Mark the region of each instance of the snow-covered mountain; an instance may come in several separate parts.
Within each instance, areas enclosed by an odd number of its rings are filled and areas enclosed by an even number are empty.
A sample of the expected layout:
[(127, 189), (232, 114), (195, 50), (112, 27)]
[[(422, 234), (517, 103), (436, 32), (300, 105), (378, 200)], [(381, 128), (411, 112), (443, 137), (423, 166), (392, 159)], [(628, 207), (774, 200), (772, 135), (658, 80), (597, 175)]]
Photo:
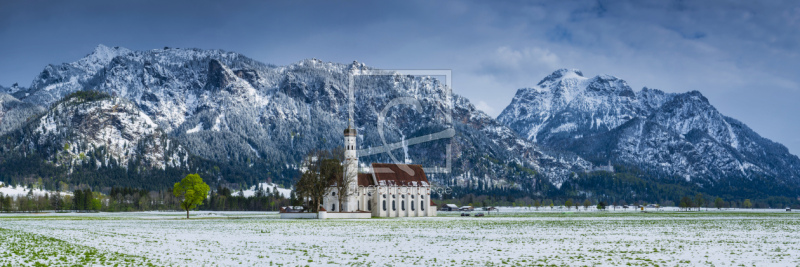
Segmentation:
[[(16, 129), (23, 125), (27, 119), (37, 114), (44, 112), (45, 109), (37, 105), (21, 101), (8, 94), (0, 92), (0, 136), (11, 130)], [(1, 92), (4, 88), (0, 88)]]
[(596, 163), (611, 162), (615, 164), (629, 165), (662, 174), (682, 177), (686, 180), (702, 184), (707, 187), (749, 187), (748, 182), (767, 179), (774, 185), (789, 185), (795, 189), (800, 183), (800, 158), (789, 153), (787, 148), (760, 136), (741, 122), (723, 115), (711, 105), (701, 93), (696, 91), (677, 94), (645, 88), (637, 92), (633, 91), (624, 80), (606, 75), (587, 78), (578, 70), (561, 69), (546, 77), (536, 87), (519, 89), (509, 106), (498, 116), (498, 120), (508, 125), (521, 135), (545, 147), (573, 152)]
[[(304, 155), (314, 149), (341, 146), (342, 132), (347, 123), (348, 89), (350, 77), (354, 77), (355, 123), (359, 131), (359, 145), (364, 155), (360, 162), (390, 162), (390, 157), (385, 154), (366, 155), (383, 145), (376, 123), (379, 115), (395, 99), (409, 97), (421, 102), (422, 111), (403, 105), (387, 109), (382, 129), (387, 143), (454, 129), (454, 138), (412, 145), (404, 144), (391, 152), (401, 161), (441, 167), (446, 166), (445, 152), (450, 144), (452, 155), (452, 172), (448, 174), (431, 174), (432, 179), (442, 184), (482, 190), (509, 188), (530, 191), (544, 183), (560, 185), (570, 173), (590, 169), (592, 165), (571, 153), (544, 152), (533, 143), (520, 137), (508, 127), (478, 110), (465, 98), (450, 94), (448, 88), (434, 78), (387, 73), (383, 75), (361, 75), (373, 70), (362, 63), (340, 64), (311, 59), (280, 67), (259, 62), (236, 53), (217, 50), (167, 48), (142, 51), (100, 45), (86, 57), (75, 62), (48, 66), (35, 78), (30, 87), (4, 90), (25, 102), (52, 108), (35, 123), (33, 137), (23, 137), (43, 143), (44, 135), (75, 135), (81, 144), (110, 148), (118, 164), (122, 165), (133, 157), (126, 147), (140, 141), (127, 138), (107, 140), (107, 134), (118, 136), (159, 136), (162, 131), (166, 136), (157, 142), (178, 141), (169, 148), (180, 156), (181, 149), (220, 166), (236, 166), (232, 169), (257, 168), (263, 179), (290, 180), (284, 169), (296, 169)], [(133, 120), (135, 124), (116, 125), (118, 132), (84, 131), (73, 128), (83, 126), (69, 122), (73, 118), (85, 118), (87, 111), (95, 118), (89, 121), (109, 121), (104, 119), (119, 102), (130, 112), (117, 121)], [(93, 104), (92, 108), (65, 110), (63, 98), (75, 92), (87, 90), (107, 93), (112, 97)], [(146, 151), (137, 158), (175, 159), (175, 157)], [(215, 173), (219, 177), (227, 179), (237, 174)], [(77, 151), (57, 152), (74, 155)], [(257, 182), (245, 180), (249, 185)]]
[(171, 139), (146, 115), (132, 102), (125, 99), (94, 92), (76, 92), (55, 103), (51, 109), (44, 113), (31, 119), (15, 134), (10, 136), (6, 142), (15, 144), (13, 151), (24, 154), (39, 154), (57, 166), (90, 165), (98, 168), (106, 166), (111, 167), (117, 166), (126, 167), (135, 160), (140, 167), (159, 169), (186, 167), (189, 154), (180, 144)]

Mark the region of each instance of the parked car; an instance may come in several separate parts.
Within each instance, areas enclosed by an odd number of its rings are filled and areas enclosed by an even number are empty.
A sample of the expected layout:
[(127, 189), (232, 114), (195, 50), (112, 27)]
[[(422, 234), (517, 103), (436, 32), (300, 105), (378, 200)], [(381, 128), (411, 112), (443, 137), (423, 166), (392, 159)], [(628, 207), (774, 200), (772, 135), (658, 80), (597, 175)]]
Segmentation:
[(483, 217), (484, 215), (484, 213), (478, 213), (474, 216), (477, 217)]
[(470, 216), (470, 214), (468, 213), (461, 213), (462, 218), (464, 216)]

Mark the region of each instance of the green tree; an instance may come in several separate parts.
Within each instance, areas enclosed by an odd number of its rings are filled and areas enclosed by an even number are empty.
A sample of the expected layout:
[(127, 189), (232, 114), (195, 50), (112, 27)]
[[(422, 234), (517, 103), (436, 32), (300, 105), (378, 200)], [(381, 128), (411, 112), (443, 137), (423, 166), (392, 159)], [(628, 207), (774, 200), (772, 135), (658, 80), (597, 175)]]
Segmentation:
[(745, 199), (745, 200), (742, 205), (745, 208), (752, 208), (752, 204), (750, 200), (751, 199)]
[(687, 196), (683, 196), (685, 197), (682, 197), (679, 204), (682, 209), (688, 209), (694, 206), (693, 205), (691, 198)]
[(571, 209), (571, 208), (573, 201), (571, 198), (569, 199), (565, 202), (565, 206), (569, 209)]
[(583, 203), (584, 209), (587, 210), (588, 210), (588, 206), (592, 205), (591, 204), (590, 200), (586, 199), (585, 200)]
[(541, 205), (540, 201), (537, 198), (534, 202), (534, 205), (537, 211), (538, 211), (538, 209)]
[(83, 210), (84, 210), (84, 204), (83, 195), (83, 191), (81, 190), (75, 190), (73, 193), (74, 209), (78, 211)]
[(723, 200), (719, 197), (717, 197), (714, 202), (715, 206), (717, 209), (721, 209), (722, 208), (724, 204)]
[(99, 212), (101, 209), (102, 205), (100, 199), (94, 198), (92, 198), (91, 201), (91, 209), (97, 212)]
[(701, 207), (703, 207), (705, 204), (705, 200), (702, 195), (703, 194), (698, 193), (695, 197), (695, 203), (697, 206), (699, 211)]
[(88, 189), (88, 188), (83, 191), (83, 200), (82, 198), (83, 203), (82, 205), (83, 209), (88, 211), (92, 209), (92, 202), (94, 198), (91, 189)]
[(178, 183), (175, 183), (173, 190), (173, 195), (176, 197), (181, 197), (184, 199), (180, 202), (181, 208), (187, 211), (187, 220), (189, 217), (189, 211), (193, 209), (203, 202), (206, 198), (210, 189), (210, 188), (202, 179), (198, 174), (189, 174)]

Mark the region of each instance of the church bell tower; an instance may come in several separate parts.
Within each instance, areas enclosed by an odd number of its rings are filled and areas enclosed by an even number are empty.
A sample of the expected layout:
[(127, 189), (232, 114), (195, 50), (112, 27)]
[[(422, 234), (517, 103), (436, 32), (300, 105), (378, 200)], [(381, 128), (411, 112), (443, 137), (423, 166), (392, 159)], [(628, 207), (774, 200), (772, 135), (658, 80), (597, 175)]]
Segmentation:
[(351, 192), (343, 206), (342, 211), (352, 212), (358, 209), (356, 196), (358, 173), (358, 162), (356, 140), (357, 136), (357, 132), (352, 123), (352, 119), (348, 121), (348, 126), (344, 131), (344, 160), (343, 164), (344, 170), (345, 180), (349, 182), (348, 188)]

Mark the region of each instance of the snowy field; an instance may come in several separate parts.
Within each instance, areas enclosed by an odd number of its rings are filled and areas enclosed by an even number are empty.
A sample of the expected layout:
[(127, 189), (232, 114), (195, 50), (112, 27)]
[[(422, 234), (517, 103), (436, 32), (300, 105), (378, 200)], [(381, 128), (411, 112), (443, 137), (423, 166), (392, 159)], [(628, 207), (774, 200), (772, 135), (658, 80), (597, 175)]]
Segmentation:
[(503, 212), (482, 218), (460, 217), (458, 213), (444, 213), (435, 218), (368, 219), (364, 220), (280, 220), (277, 213), (231, 212), (194, 212), (191, 220), (181, 219), (185, 214), (180, 212), (17, 214), (0, 214), (0, 266), (70, 265), (121, 266), (227, 266), (368, 265), (415, 265), (438, 266), (485, 265), (651, 266), (797, 266), (800, 262), (800, 212), (764, 211), (654, 212), (585, 212), (582, 208), (580, 212)]

